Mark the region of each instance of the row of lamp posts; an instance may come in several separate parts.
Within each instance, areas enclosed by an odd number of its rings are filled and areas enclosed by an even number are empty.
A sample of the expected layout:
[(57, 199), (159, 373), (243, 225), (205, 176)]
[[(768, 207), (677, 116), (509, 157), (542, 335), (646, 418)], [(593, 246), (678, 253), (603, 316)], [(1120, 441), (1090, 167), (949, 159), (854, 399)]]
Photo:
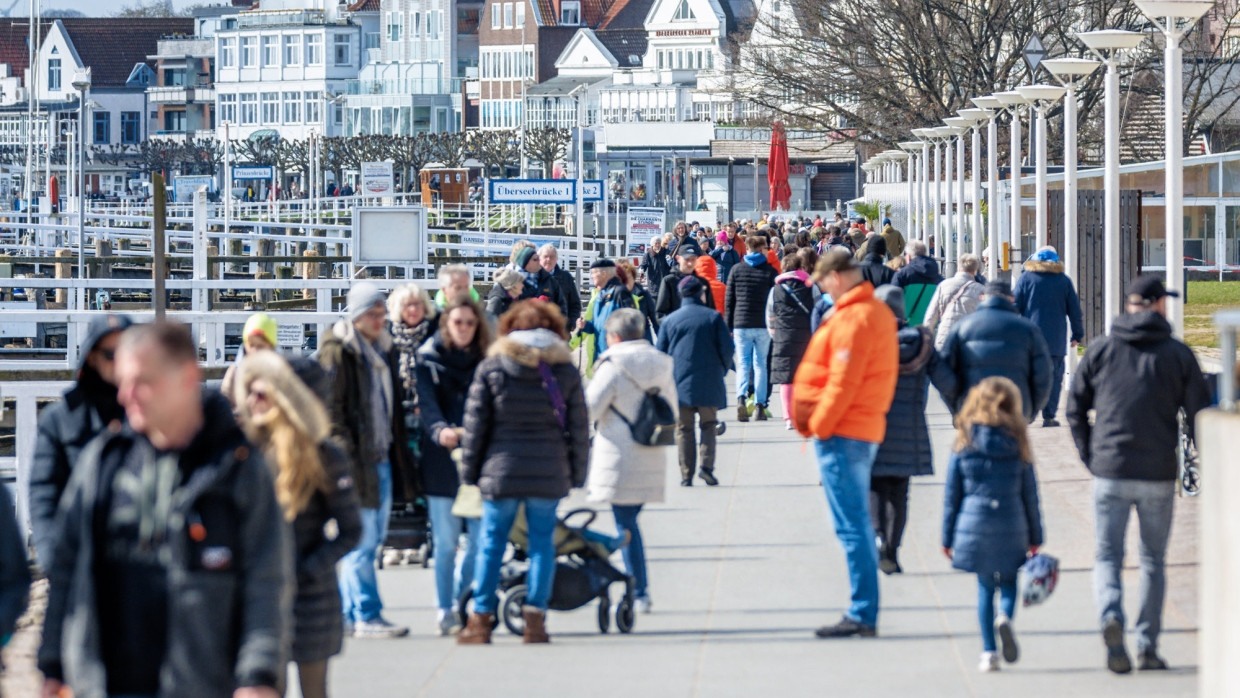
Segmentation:
[[(1120, 286), (1119, 155), (1119, 64), (1145, 38), (1143, 33), (1120, 30), (1100, 30), (1077, 34), (1077, 38), (1099, 59), (1067, 58), (1045, 60), (1040, 63), (1059, 85), (1035, 84), (972, 99), (974, 106), (944, 120), (945, 126), (913, 129), (915, 140), (899, 142), (899, 149), (886, 151), (868, 160), (864, 167), (871, 173), (881, 166), (895, 166), (897, 174), (907, 162), (907, 231), (924, 241), (931, 237), (941, 245), (947, 275), (954, 273), (956, 234), (965, 230), (965, 136), (971, 133), (972, 215), (971, 253), (981, 255), (980, 130), (986, 124), (988, 155), (988, 200), (995, 201), (998, 184), (997, 119), (1006, 114), (1011, 122), (1010, 240), (1001, 240), (996, 207), (992, 206), (987, 221), (987, 276), (995, 278), (1005, 246), (1011, 246), (1013, 256), (1020, 256), (1021, 204), (1021, 111), (1029, 111), (1035, 134), (1035, 186), (1036, 196), (1034, 245), (1047, 242), (1047, 111), (1066, 94), (1064, 113), (1065, 268), (1074, 282), (1078, 255), (1077, 224), (1077, 88), (1101, 64), (1106, 66), (1104, 104), (1105, 139), (1104, 154), (1104, 297), (1107, 332), (1122, 308)], [(1209, 0), (1136, 0), (1136, 5), (1164, 35), (1166, 176), (1165, 193), (1167, 286), (1180, 291), (1184, 288), (1183, 241), (1182, 84), (1182, 39), (1215, 3)], [(1183, 298), (1169, 298), (1169, 319), (1178, 337), (1183, 335)], [(956, 176), (951, 174), (953, 151), (956, 155)]]

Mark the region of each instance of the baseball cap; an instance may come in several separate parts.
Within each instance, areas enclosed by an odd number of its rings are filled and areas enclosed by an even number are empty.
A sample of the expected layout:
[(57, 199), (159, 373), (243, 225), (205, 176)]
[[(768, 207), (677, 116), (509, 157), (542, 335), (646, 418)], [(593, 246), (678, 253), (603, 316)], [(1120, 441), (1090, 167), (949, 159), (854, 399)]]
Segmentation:
[(1141, 275), (1130, 282), (1126, 290), (1127, 302), (1131, 304), (1147, 306), (1166, 296), (1178, 297), (1180, 293), (1166, 289), (1161, 279), (1155, 276), (1147, 275)]

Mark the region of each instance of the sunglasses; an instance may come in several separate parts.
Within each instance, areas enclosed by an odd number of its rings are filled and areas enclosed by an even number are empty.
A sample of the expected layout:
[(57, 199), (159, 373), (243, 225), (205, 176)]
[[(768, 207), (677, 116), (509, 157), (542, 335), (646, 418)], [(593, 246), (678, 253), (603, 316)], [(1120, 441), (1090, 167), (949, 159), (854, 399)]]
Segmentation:
[(473, 319), (454, 319), (450, 320), (451, 324), (466, 327), (471, 327), (477, 325), (477, 320)]

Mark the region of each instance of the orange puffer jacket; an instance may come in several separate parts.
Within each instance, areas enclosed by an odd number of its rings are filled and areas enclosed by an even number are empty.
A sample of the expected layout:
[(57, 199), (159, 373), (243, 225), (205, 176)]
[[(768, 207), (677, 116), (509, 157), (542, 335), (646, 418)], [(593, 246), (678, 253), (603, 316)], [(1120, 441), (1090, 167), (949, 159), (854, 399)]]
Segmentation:
[(888, 306), (874, 297), (874, 287), (867, 281), (842, 295), (831, 315), (814, 334), (794, 378), (793, 401), (793, 422), (798, 432), (804, 436), (825, 439), (836, 436), (879, 444), (883, 439), (886, 427), (886, 416), (893, 398), (898, 377), (899, 361), (896, 320)]
[(726, 286), (718, 280), (718, 269), (716, 261), (710, 255), (701, 255), (696, 260), (694, 269), (696, 274), (707, 281), (710, 286), (715, 308), (720, 314), (724, 314), (724, 306), (726, 291)]

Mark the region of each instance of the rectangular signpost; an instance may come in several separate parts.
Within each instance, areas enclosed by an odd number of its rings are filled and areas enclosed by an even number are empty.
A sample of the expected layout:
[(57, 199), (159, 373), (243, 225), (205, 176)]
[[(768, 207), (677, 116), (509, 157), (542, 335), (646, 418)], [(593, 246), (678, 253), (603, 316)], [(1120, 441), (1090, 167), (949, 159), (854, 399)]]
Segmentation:
[(395, 195), (395, 188), (392, 161), (384, 162), (365, 162), (361, 164), (360, 174), (361, 188), (360, 195), (371, 197), (387, 197)]
[(663, 235), (665, 227), (665, 212), (663, 208), (645, 207), (629, 207), (626, 239), (625, 254), (630, 257), (639, 257), (644, 254), (653, 235)]

